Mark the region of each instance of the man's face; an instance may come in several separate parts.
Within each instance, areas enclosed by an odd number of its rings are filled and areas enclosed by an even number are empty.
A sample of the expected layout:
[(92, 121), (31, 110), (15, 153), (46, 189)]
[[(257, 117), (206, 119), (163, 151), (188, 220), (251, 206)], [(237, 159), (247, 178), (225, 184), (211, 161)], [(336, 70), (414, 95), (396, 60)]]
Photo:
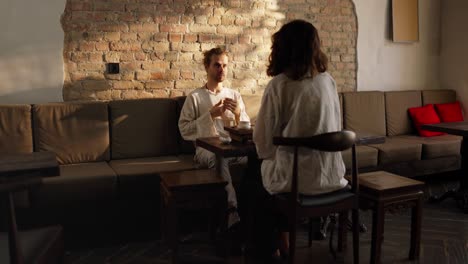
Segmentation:
[(224, 81), (227, 73), (228, 57), (224, 54), (220, 54), (222, 55), (213, 55), (211, 56), (210, 65), (206, 68), (207, 74), (207, 79), (215, 81), (219, 83)]

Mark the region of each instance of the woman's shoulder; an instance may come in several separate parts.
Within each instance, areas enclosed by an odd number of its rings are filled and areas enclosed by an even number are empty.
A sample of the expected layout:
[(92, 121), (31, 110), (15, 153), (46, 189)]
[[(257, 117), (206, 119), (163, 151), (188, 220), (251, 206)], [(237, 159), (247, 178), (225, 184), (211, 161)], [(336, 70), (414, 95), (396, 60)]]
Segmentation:
[(323, 85), (331, 85), (335, 86), (335, 81), (331, 75), (327, 72), (322, 72), (315, 76), (313, 81), (318, 84)]

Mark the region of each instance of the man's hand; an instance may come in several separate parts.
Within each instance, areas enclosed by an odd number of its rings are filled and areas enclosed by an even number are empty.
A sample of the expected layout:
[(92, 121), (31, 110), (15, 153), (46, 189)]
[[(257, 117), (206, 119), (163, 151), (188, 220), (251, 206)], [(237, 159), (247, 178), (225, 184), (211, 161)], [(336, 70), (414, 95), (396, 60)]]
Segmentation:
[(220, 116), (224, 113), (225, 109), (225, 107), (223, 103), (224, 100), (220, 100), (218, 103), (213, 106), (210, 110), (211, 117), (214, 118)]
[(236, 100), (229, 98), (225, 98), (224, 101), (224, 108), (227, 110), (229, 110), (237, 116), (238, 115), (240, 115), (240, 107), (238, 105)]

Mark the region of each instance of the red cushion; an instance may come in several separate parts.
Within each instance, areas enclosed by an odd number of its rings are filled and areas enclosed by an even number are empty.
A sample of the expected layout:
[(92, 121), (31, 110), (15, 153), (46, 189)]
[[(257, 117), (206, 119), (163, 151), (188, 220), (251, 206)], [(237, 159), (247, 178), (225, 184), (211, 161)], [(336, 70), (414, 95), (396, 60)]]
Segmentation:
[(435, 110), (433, 104), (429, 104), (421, 107), (417, 107), (409, 108), (408, 111), (412, 119), (413, 123), (417, 130), (419, 135), (423, 137), (429, 137), (442, 135), (445, 133), (439, 132), (434, 132), (426, 130), (421, 129), (421, 125), (427, 124), (431, 124), (440, 123), (440, 119)]
[(458, 100), (456, 102), (441, 104), (436, 104), (435, 107), (439, 116), (441, 120), (441, 122), (456, 122), (463, 121), (463, 117), (460, 104)]

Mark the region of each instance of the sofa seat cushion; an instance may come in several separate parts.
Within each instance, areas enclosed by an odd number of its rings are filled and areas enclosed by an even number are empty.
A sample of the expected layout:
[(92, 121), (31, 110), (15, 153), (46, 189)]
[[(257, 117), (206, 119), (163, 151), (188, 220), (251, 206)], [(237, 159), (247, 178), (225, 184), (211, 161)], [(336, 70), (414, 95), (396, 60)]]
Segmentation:
[(460, 151), (462, 138), (461, 136), (449, 135), (445, 135), (433, 137), (420, 137), (413, 135), (404, 135), (399, 137), (406, 139), (422, 143), (422, 159), (432, 159), (440, 157), (451, 156), (455, 156), (460, 155)]
[(60, 206), (75, 205), (82, 202), (96, 201), (115, 198), (116, 194), (117, 180), (117, 175), (106, 162), (96, 162), (94, 163), (84, 163), (64, 165), (60, 165), (60, 176), (43, 178), (43, 184), (31, 192), (33, 206), (38, 207)]
[[(358, 168), (362, 168), (371, 167), (377, 166), (378, 162), (378, 150), (375, 148), (370, 147), (366, 146), (357, 146), (356, 149), (357, 160)], [(347, 169), (351, 169), (352, 163), (352, 155), (351, 148), (347, 150), (342, 152), (343, 161), (344, 161), (346, 168)]]
[(379, 152), (379, 165), (383, 165), (401, 162), (405, 162), (417, 160), (421, 160), (422, 144), (415, 140), (400, 138), (402, 137), (387, 137), (385, 143), (381, 144), (373, 144), (368, 146), (376, 148)]
[(117, 174), (119, 179), (119, 193), (144, 193), (145, 191), (149, 191), (153, 192), (159, 189), (159, 173), (166, 172), (196, 169), (193, 159), (193, 155), (180, 155), (178, 156), (167, 156), (147, 158), (113, 160), (108, 163)]

